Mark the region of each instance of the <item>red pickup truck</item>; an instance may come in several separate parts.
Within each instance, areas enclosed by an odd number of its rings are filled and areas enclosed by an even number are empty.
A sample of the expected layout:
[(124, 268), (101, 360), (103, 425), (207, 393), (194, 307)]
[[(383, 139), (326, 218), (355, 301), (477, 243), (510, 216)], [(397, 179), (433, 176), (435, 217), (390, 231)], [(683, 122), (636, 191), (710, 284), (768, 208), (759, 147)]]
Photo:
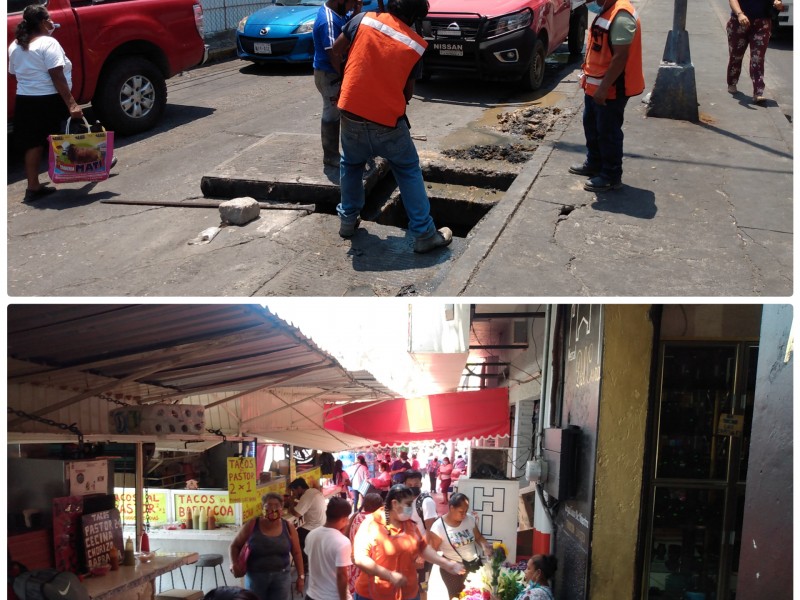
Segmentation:
[[(36, 2), (45, 4), (57, 28), (54, 34), (73, 64), (72, 79), (73, 94), (79, 104), (91, 102), (96, 114), (106, 128), (122, 135), (141, 132), (153, 127), (162, 115), (167, 99), (166, 79), (207, 59), (208, 49), (203, 40), (203, 12), (200, 0), (22, 0), (8, 0), (8, 41), (14, 40), (14, 33), (25, 6)], [(10, 123), (13, 116), (16, 82), (9, 74), (8, 85), (8, 118)]]
[(586, 35), (588, 16), (586, 0), (430, 0), (429, 12), (421, 24), (421, 34), (429, 44), (424, 56), (424, 78), (438, 72), (471, 74), (486, 79), (519, 79), (525, 88), (532, 90), (541, 87), (545, 68), (545, 58), (567, 40), (570, 54), (578, 54), (582, 51)]

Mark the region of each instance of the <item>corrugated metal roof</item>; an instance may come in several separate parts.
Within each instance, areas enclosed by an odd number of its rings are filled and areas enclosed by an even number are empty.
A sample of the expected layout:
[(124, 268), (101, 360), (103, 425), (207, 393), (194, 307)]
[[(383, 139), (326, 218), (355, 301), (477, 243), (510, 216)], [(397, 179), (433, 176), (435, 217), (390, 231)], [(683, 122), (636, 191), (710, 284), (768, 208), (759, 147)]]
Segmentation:
[[(156, 304), (152, 305), (10, 305), (8, 311), (8, 384), (9, 406), (38, 414), (73, 418), (77, 411), (80, 423), (90, 420), (81, 407), (96, 406), (97, 398), (134, 403), (164, 402), (216, 403), (227, 410), (209, 411), (209, 417), (230, 427), (232, 417), (237, 416), (224, 400), (232, 395), (273, 389), (296, 388), (324, 403), (384, 398), (397, 396), (366, 372), (350, 373), (298, 331), (261, 306), (236, 304)], [(46, 426), (10, 417), (10, 431), (45, 431)], [(310, 441), (323, 428), (311, 425)], [(95, 421), (86, 433), (102, 433)], [(211, 394), (218, 399), (204, 402), (198, 399)], [(39, 387), (39, 394), (25, 392)], [(262, 434), (248, 427), (250, 435)]]

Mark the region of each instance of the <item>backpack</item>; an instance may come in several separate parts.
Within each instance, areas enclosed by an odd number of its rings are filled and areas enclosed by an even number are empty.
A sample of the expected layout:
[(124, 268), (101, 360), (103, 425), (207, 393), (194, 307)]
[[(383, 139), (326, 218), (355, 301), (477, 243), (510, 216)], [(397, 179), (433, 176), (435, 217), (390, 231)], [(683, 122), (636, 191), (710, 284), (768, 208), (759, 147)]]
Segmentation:
[(13, 590), (20, 600), (89, 600), (88, 591), (73, 572), (60, 572), (55, 569), (38, 569), (20, 574), (13, 582)]
[(424, 524), (424, 519), (423, 515), (422, 504), (425, 498), (433, 497), (429, 493), (425, 492), (427, 493), (422, 493), (417, 497), (416, 502), (416, 510), (419, 516), (421, 522)]

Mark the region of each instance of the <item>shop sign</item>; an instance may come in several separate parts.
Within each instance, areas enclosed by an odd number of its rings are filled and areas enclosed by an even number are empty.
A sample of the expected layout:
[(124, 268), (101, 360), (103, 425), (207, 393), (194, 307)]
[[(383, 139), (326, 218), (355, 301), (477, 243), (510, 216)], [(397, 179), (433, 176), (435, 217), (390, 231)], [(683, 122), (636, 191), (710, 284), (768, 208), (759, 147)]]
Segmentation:
[(120, 552), (123, 548), (122, 537), (122, 530), (119, 512), (116, 508), (95, 513), (83, 515), (82, 522), (84, 545), (87, 567), (92, 568), (108, 563), (108, 554), (111, 548), (115, 545)]
[(201, 507), (207, 510), (209, 515), (214, 515), (217, 524), (235, 524), (236, 522), (234, 506), (229, 502), (227, 493), (223, 492), (212, 493), (199, 491), (197, 492), (185, 492), (173, 491), (174, 506), (175, 512), (175, 520), (182, 522), (186, 519), (188, 509), (194, 510)]
[(107, 460), (94, 460), (92, 461), (72, 461), (67, 464), (69, 476), (70, 494), (74, 496), (82, 496), (90, 494), (100, 493), (104, 494), (108, 493), (109, 483), (108, 476), (109, 472)]
[[(165, 524), (169, 521), (167, 512), (168, 502), (168, 492), (163, 490), (155, 491), (150, 490), (147, 494), (142, 493), (145, 504), (144, 511), (145, 521), (149, 520), (150, 524)], [(126, 519), (135, 519), (135, 493), (129, 488), (114, 488), (116, 505), (122, 516)]]
[(717, 435), (723, 435), (737, 437), (741, 436), (744, 426), (744, 415), (721, 415), (718, 426)]
[(248, 501), (242, 503), (242, 518), (245, 523), (249, 520), (257, 516), (261, 515), (262, 509), (262, 505), (261, 498), (268, 493), (276, 493), (282, 496), (286, 493), (286, 483), (283, 481), (279, 482), (275, 482), (257, 487), (256, 496)]
[(255, 457), (243, 458), (229, 457), (227, 460), (227, 473), (229, 501), (233, 503), (252, 502), (254, 498), (258, 498), (258, 493), (256, 489), (257, 484), (256, 469), (256, 461)]

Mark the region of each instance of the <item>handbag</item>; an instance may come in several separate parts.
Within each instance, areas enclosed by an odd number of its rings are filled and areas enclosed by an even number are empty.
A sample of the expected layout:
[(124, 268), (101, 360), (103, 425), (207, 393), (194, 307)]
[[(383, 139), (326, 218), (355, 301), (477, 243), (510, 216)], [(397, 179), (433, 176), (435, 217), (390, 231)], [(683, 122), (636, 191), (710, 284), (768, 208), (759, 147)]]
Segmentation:
[(247, 563), (251, 550), (249, 544), (249, 542), (258, 520), (256, 517), (252, 522), (247, 538), (247, 539), (241, 548), (238, 556), (234, 570), (234, 575), (237, 577), (243, 577), (247, 571)]
[(48, 136), (48, 173), (52, 183), (88, 182), (103, 181), (108, 178), (113, 158), (114, 132), (105, 131), (93, 132), (84, 116), (83, 123), (86, 133), (70, 134), (70, 126), (71, 118), (67, 120), (66, 130), (64, 134), (56, 134)]
[(447, 526), (442, 517), (440, 517), (448, 541), (453, 549), (459, 557), (465, 569), (470, 573), (476, 572), (482, 567), (483, 563), (482, 557), (478, 553), (475, 558), (471, 560), (464, 560), (457, 548), (453, 544), (449, 537), (449, 534), (447, 530)]

